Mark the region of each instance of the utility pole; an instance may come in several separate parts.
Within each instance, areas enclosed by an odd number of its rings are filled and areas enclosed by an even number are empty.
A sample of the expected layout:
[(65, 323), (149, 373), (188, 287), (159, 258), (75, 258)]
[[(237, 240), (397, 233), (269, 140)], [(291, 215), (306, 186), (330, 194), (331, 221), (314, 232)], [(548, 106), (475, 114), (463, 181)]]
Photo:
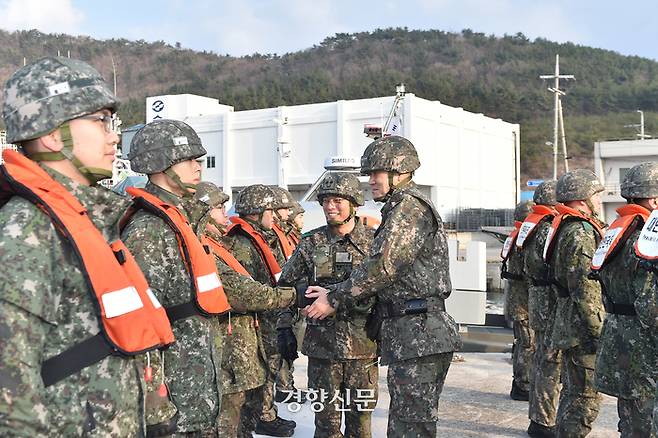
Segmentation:
[[(561, 116), (561, 96), (567, 94), (559, 89), (559, 83), (560, 79), (575, 79), (575, 76), (571, 75), (561, 75), (559, 67), (559, 54), (556, 54), (555, 71), (553, 75), (540, 75), (540, 79), (554, 79), (554, 86), (547, 89), (554, 94), (554, 125), (553, 148), (553, 179), (557, 179), (558, 144), (558, 133)], [(566, 140), (563, 136), (563, 146), (565, 157), (565, 166), (566, 164)], [(564, 127), (562, 124), (562, 129), (564, 133)]]
[(642, 140), (649, 138), (652, 138), (652, 135), (648, 134), (645, 133), (645, 129), (644, 114), (642, 110), (636, 110), (636, 112), (640, 114), (640, 123), (638, 124), (632, 124), (624, 125), (625, 128), (639, 128), (639, 134), (635, 134)]

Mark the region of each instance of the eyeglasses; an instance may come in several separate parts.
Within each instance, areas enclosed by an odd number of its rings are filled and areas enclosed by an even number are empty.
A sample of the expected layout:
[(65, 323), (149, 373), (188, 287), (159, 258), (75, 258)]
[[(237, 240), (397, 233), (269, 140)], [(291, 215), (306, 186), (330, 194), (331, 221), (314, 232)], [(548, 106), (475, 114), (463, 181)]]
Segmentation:
[(333, 197), (325, 197), (321, 200), (322, 205), (327, 205), (331, 204), (336, 205), (340, 205), (347, 200), (343, 198)]
[(110, 115), (106, 114), (101, 114), (97, 115), (95, 114), (78, 117), (82, 119), (94, 121), (99, 121), (103, 123), (103, 126), (106, 133), (115, 133), (119, 136), (121, 132), (120, 129), (121, 121), (117, 115), (115, 114)]

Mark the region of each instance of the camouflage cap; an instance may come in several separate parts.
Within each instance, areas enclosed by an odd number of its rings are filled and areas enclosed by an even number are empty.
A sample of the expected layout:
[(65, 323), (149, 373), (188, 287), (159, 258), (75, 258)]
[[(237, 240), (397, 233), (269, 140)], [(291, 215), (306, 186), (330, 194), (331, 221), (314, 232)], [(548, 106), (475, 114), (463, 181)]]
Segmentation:
[(407, 173), (412, 172), (420, 167), (420, 163), (417, 152), (413, 144), (406, 138), (399, 136), (388, 136), (376, 140), (367, 146), (361, 158), (361, 173), (368, 174), (377, 171), (384, 171), (400, 173)]
[(223, 204), (229, 200), (229, 196), (225, 193), (217, 186), (213, 182), (203, 181), (196, 185), (196, 190), (194, 196), (195, 199), (208, 205), (212, 208), (221, 208)]
[(277, 186), (272, 186), (274, 187), (270, 187), (275, 196), (274, 203), (274, 209), (292, 208), (295, 202), (294, 198), (292, 196), (289, 191), (281, 187)]
[(536, 204), (532, 201), (525, 201), (517, 204), (514, 211), (514, 220), (516, 221), (523, 222), (532, 210), (532, 207)]
[(192, 127), (182, 121), (162, 119), (154, 121), (146, 125), (137, 132), (131, 142), (128, 158), (131, 162), (131, 170), (149, 175), (161, 172), (180, 162), (201, 157), (207, 153), (199, 137)]
[(553, 206), (557, 203), (556, 196), (556, 190), (557, 180), (546, 180), (539, 185), (536, 189), (533, 196), (533, 200), (536, 204), (541, 205)]
[(585, 169), (577, 169), (566, 173), (559, 178), (556, 185), (556, 200), (559, 202), (565, 202), (581, 200), (586, 200), (595, 194), (604, 190), (603, 186), (595, 174), (591, 170)]
[(2, 114), (7, 130), (7, 142), (15, 143), (40, 137), (49, 133), (68, 121), (106, 108), (114, 112), (118, 106), (118, 100), (98, 72), (85, 62), (73, 59), (60, 57), (45, 57), (25, 66), (14, 73), (7, 81), (4, 88)]
[(361, 207), (364, 203), (364, 198), (360, 187), (360, 183), (357, 176), (352, 173), (346, 172), (332, 172), (327, 174), (320, 184), (317, 194), (317, 201), (321, 204), (324, 197), (331, 196), (335, 196), (347, 199), (354, 204)]
[(628, 170), (621, 184), (621, 196), (628, 200), (635, 199), (642, 199), (658, 197), (658, 163), (650, 162), (646, 162), (634, 166)]
[(266, 210), (275, 208), (275, 193), (268, 187), (261, 184), (255, 184), (244, 188), (238, 195), (234, 205), (236, 213), (240, 215), (259, 214)]

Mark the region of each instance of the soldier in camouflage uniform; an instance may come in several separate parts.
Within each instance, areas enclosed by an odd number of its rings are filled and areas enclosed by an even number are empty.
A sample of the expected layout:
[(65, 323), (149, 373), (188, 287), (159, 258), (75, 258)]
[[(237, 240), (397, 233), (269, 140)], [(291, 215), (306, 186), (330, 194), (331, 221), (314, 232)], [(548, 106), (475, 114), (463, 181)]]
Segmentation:
[[(260, 395), (267, 371), (267, 360), (262, 342), (260, 330), (256, 327), (256, 312), (283, 308), (292, 304), (294, 300), (294, 289), (287, 287), (273, 288), (255, 281), (247, 275), (241, 274), (228, 264), (230, 257), (222, 256), (215, 252), (216, 261), (228, 299), (232, 309), (229, 315), (220, 317), (220, 327), (217, 342), (224, 344), (221, 381), (223, 390), (222, 403), (218, 431), (220, 437), (251, 436), (241, 425), (241, 411), (245, 411), (245, 418), (260, 414), (262, 400)], [(206, 224), (202, 223), (201, 227), (205, 229), (205, 235), (215, 243), (223, 247), (228, 223), (224, 210), (224, 203), (230, 198), (211, 182), (202, 182), (196, 186), (195, 200), (212, 207)]]
[(556, 431), (558, 437), (582, 437), (588, 434), (600, 408), (601, 398), (593, 385), (593, 379), (596, 351), (605, 313), (602, 305), (600, 285), (594, 280), (588, 279), (591, 261), (600, 240), (603, 225), (596, 217), (602, 205), (598, 193), (604, 188), (590, 170), (578, 169), (563, 175), (557, 182), (556, 191), (558, 217), (554, 219), (545, 247), (545, 260), (548, 264), (549, 276), (558, 299), (550, 342), (550, 347), (562, 350), (562, 387), (557, 414)]
[[(390, 136), (375, 141), (366, 148), (361, 160), (361, 171), (370, 175), (369, 183), (375, 200), (384, 201), (381, 224), (376, 233), (369, 255), (351, 274), (349, 279), (327, 290), (313, 285), (306, 296), (318, 298), (306, 311), (309, 317), (321, 319), (353, 307), (355, 303), (376, 296), (377, 300), (375, 319), (380, 318), (379, 343), (382, 364), (388, 365), (388, 383), (391, 399), (389, 411), (388, 437), (428, 437), (437, 435), (438, 403), (453, 353), (462, 346), (455, 321), (445, 310), (444, 301), (451, 293), (447, 239), (442, 222), (432, 203), (412, 181), (412, 173), (421, 165), (413, 143), (402, 137)], [(371, 334), (377, 333), (376, 324), (370, 324)]]
[[(46, 360), (82, 345), (101, 331), (94, 292), (83, 276), (82, 262), (49, 216), (34, 203), (21, 195), (12, 196), (2, 189), (0, 196), (0, 261), (0, 436), (82, 436), (133, 437), (143, 433), (142, 402), (140, 380), (134, 359), (118, 355), (110, 355), (71, 373), (60, 380), (46, 384), (42, 377)], [(118, 221), (129, 201), (95, 184), (98, 180), (111, 175), (114, 150), (119, 138), (111, 123), (118, 101), (97, 71), (82, 61), (50, 56), (27, 65), (13, 74), (5, 84), (2, 110), (7, 132), (7, 141), (19, 145), (24, 153), (78, 201), (108, 243), (119, 238)]]
[[(172, 323), (176, 343), (160, 355), (151, 355), (146, 359), (154, 369), (154, 380), (147, 386), (146, 403), (147, 424), (151, 434), (158, 436), (169, 434), (199, 436), (214, 436), (221, 402), (221, 388), (218, 381), (222, 356), (217, 344), (213, 341), (218, 329), (218, 318), (202, 316), (197, 313)], [(183, 122), (171, 120), (158, 120), (148, 124), (138, 131), (132, 140), (128, 158), (134, 171), (147, 174), (150, 179), (143, 190), (176, 208), (190, 221), (189, 213), (185, 206), (192, 194), (191, 188), (200, 181), (201, 167), (197, 159), (206, 153), (198, 136), (192, 128)], [(174, 231), (161, 217), (141, 208), (131, 216), (122, 233), (123, 239), (147, 277), (152, 291), (166, 309), (190, 302), (190, 291), (194, 289), (195, 280), (188, 271)], [(168, 391), (160, 387), (161, 382), (167, 385)]]
[(555, 192), (556, 180), (548, 180), (540, 184), (535, 191), (533, 200), (536, 204), (531, 215), (536, 215), (531, 222), (526, 222), (531, 229), (517, 239), (517, 246), (522, 245), (524, 272), (528, 288), (528, 320), (530, 328), (534, 332), (535, 348), (532, 372), (530, 376), (529, 409), (529, 418), (531, 422), (528, 428), (528, 435), (535, 437), (553, 437), (560, 386), (560, 351), (547, 346), (547, 334), (551, 333), (557, 297), (555, 296), (547, 279), (548, 273), (543, 258), (543, 252), (547, 235), (556, 212), (553, 208), (557, 202)]
[(294, 241), (298, 244), (301, 240), (301, 236), (304, 224), (304, 216), (305, 210), (299, 202), (295, 201), (292, 208), (289, 221), (292, 227), (291, 235)]
[[(505, 305), (506, 317), (513, 322), (514, 340), (512, 351), (513, 378), (510, 396), (513, 400), (528, 401), (529, 382), (532, 365), (532, 358), (534, 351), (534, 335), (528, 324), (528, 288), (523, 271), (523, 251), (512, 241), (508, 254), (505, 255), (501, 272), (501, 277), (507, 280), (505, 290), (506, 301)], [(533, 206), (533, 202), (521, 202), (516, 207), (514, 213), (515, 224), (520, 227)]]
[(658, 353), (652, 332), (656, 324), (653, 313), (644, 309), (651, 309), (655, 299), (653, 283), (647, 280), (647, 272), (639, 268), (634, 246), (642, 228), (649, 215), (658, 205), (658, 163), (642, 163), (631, 168), (626, 174), (621, 186), (621, 196), (627, 200), (627, 205), (617, 209), (620, 218), (610, 227), (597, 252), (602, 260), (619, 225), (624, 222), (629, 223), (619, 241), (608, 251), (602, 263), (596, 257), (593, 264), (601, 283), (606, 314), (597, 354), (594, 384), (599, 391), (617, 398), (619, 421), (618, 428), (622, 437), (646, 437), (655, 436), (651, 431), (651, 419), (658, 366)]
[[(366, 317), (375, 301), (372, 297), (351, 308), (343, 308), (336, 316), (321, 320), (308, 319), (301, 352), (308, 356), (308, 384), (317, 396), (315, 405), (315, 438), (330, 438), (341, 437), (341, 412), (345, 411), (345, 437), (371, 437), (371, 413), (377, 401), (378, 366), (375, 342), (369, 339), (365, 332)], [(279, 284), (295, 285), (301, 280), (304, 284), (327, 286), (339, 283), (348, 278), (353, 268), (359, 265), (369, 253), (375, 231), (364, 226), (356, 215), (356, 209), (364, 203), (357, 176), (349, 173), (333, 173), (323, 180), (318, 191), (317, 200), (322, 205), (328, 224), (304, 234), (301, 242), (283, 269)], [(280, 340), (279, 345), (289, 345), (288, 351), (281, 351), (284, 358), (291, 359), (296, 356), (297, 347), (296, 342), (288, 344), (286, 339), (295, 339), (292, 330), (293, 311), (289, 310), (281, 315), (278, 328)], [(355, 403), (355, 399), (359, 397), (368, 401)], [(335, 401), (337, 396), (346, 402)]]
[[(271, 189), (263, 185), (257, 184), (245, 188), (241, 191), (235, 204), (235, 211), (239, 216), (264, 242), (265, 248), (259, 248), (247, 231), (242, 227), (230, 226), (228, 233), (228, 239), (224, 239), (227, 248), (257, 282), (272, 287), (276, 286), (276, 278), (280, 272), (280, 267), (285, 261), (279, 246), (278, 239), (272, 228), (274, 217), (274, 194)], [(255, 426), (256, 433), (274, 436), (292, 436), (296, 423), (279, 417), (274, 400), (274, 384), (281, 360), (276, 343), (276, 319), (279, 311), (266, 311), (259, 314), (259, 323), (268, 364), (268, 371), (262, 393), (260, 418), (246, 418), (242, 420), (251, 427)], [(262, 250), (269, 252), (275, 259), (276, 267), (270, 266)], [(278, 268), (279, 272), (273, 272)]]
[[(275, 203), (274, 207), (275, 223), (284, 234), (290, 247), (294, 248), (298, 242), (294, 237), (295, 226), (292, 217), (292, 211), (296, 203), (289, 191), (281, 187), (275, 186), (270, 188), (273, 192), (275, 196)], [(292, 360), (282, 360), (277, 375), (275, 397), (275, 402), (291, 401), (303, 403), (305, 400), (305, 393), (295, 388), (293, 375), (294, 369)], [(300, 318), (296, 318), (296, 323)], [(292, 393), (292, 398), (288, 395)]]

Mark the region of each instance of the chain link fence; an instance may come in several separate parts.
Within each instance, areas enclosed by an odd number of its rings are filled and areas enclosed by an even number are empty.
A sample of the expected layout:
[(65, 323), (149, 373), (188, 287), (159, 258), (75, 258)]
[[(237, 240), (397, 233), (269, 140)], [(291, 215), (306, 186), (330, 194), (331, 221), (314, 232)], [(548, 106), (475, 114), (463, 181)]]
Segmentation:
[(469, 208), (463, 209), (455, 209), (444, 213), (444, 225), (447, 230), (462, 232), (473, 232), (480, 231), (482, 226), (489, 226), (512, 227), (514, 224), (514, 209), (491, 209)]

